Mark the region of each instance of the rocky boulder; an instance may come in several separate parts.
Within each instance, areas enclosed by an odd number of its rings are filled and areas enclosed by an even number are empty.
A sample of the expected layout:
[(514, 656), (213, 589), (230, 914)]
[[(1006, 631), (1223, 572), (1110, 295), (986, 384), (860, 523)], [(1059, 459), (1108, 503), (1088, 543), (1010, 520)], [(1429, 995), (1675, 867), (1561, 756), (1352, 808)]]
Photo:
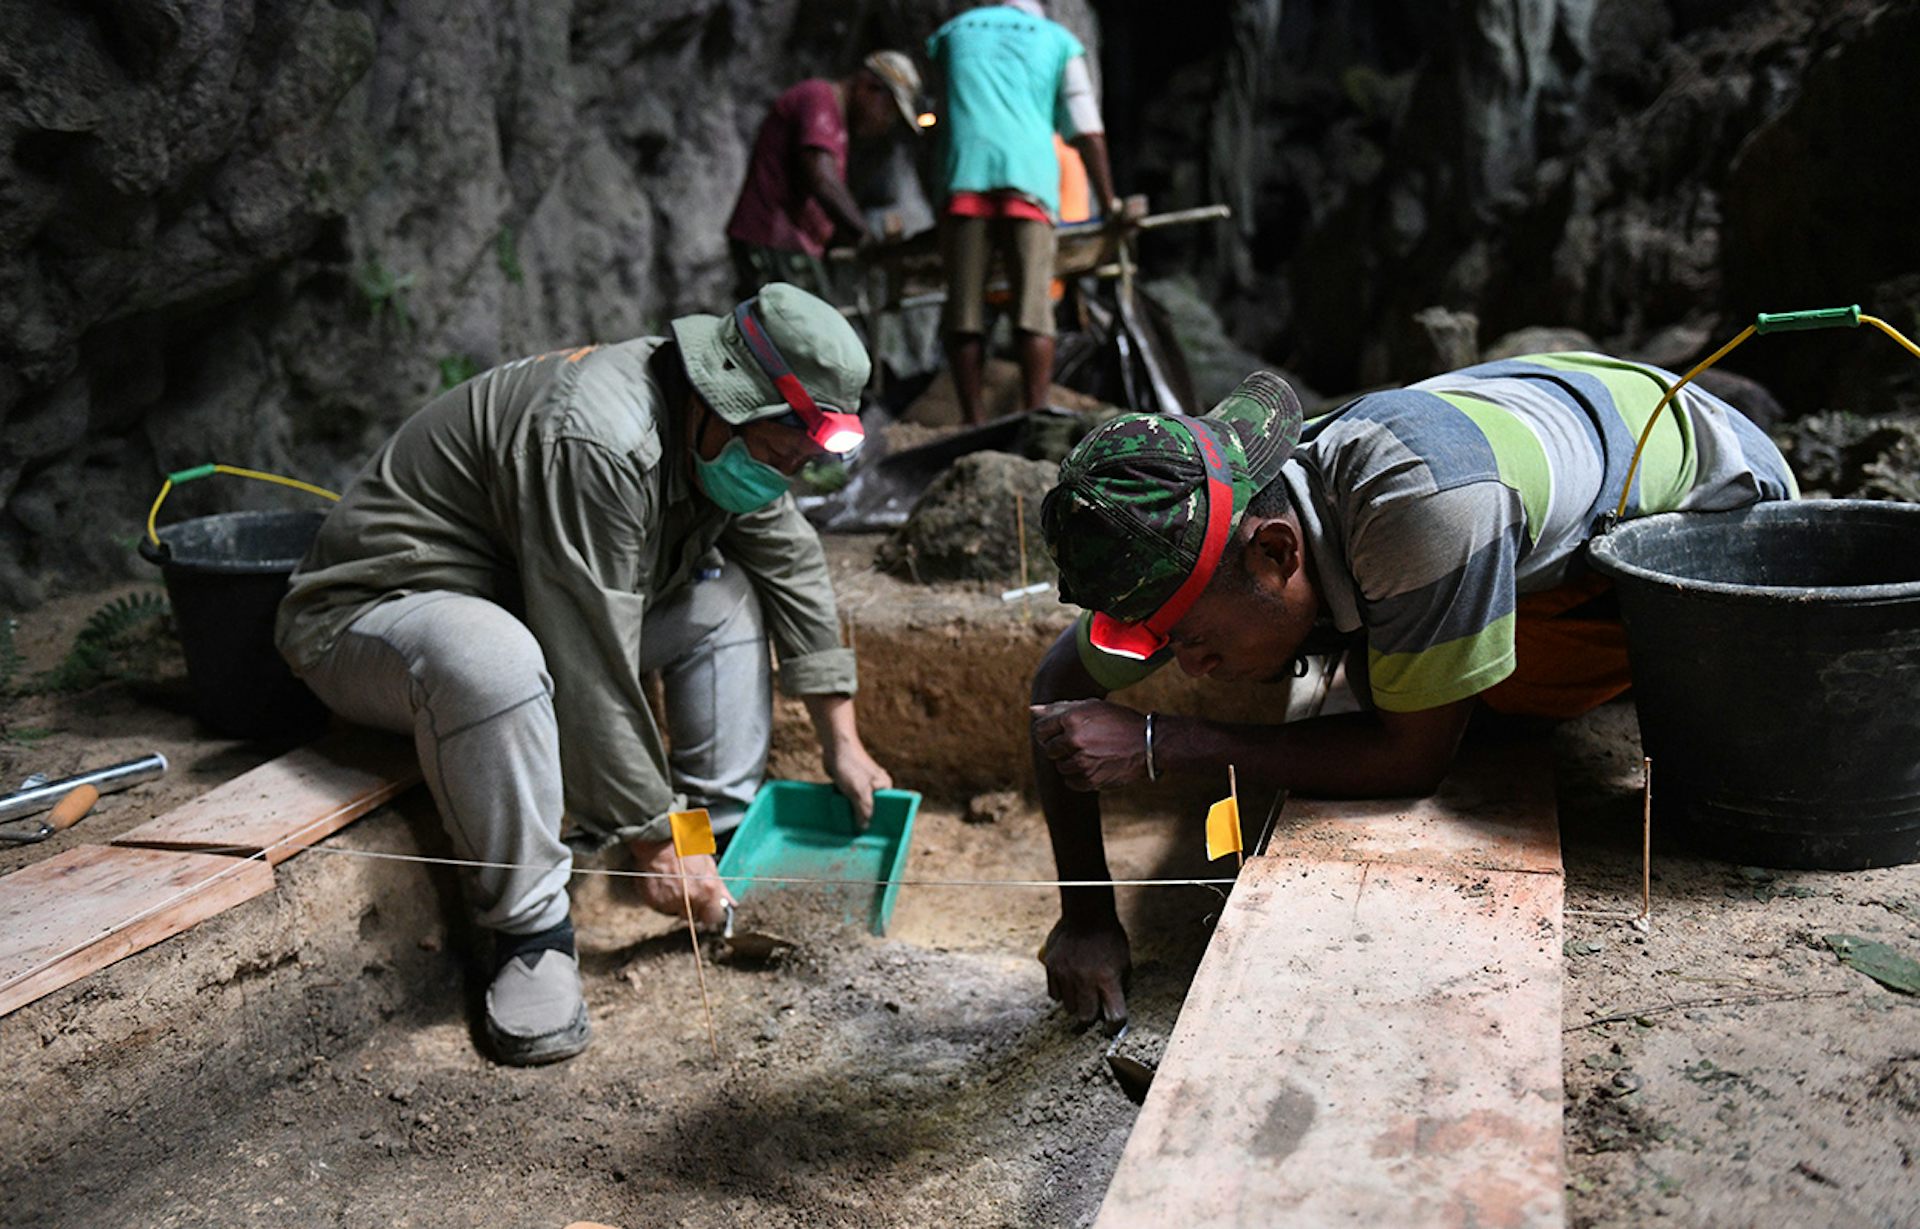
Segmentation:
[(917, 582), (948, 581), (983, 581), (1008, 590), (1021, 584), (1023, 541), (1017, 529), (1024, 524), (1024, 573), (1030, 581), (1048, 580), (1056, 574), (1040, 535), (1039, 512), (1042, 499), (1058, 478), (1058, 464), (989, 451), (962, 456), (928, 488), (903, 526), (882, 545), (878, 558), (883, 570)]

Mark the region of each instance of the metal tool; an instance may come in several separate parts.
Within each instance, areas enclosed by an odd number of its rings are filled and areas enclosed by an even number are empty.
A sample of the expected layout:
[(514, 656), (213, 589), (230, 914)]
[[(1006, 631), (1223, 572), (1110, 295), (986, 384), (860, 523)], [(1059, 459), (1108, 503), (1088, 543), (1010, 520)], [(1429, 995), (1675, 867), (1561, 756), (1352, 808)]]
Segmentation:
[(1156, 1073), (1156, 1068), (1145, 1063), (1115, 1052), (1130, 1029), (1130, 1024), (1123, 1026), (1112, 1038), (1106, 1048), (1104, 1056), (1110, 1069), (1123, 1093), (1136, 1105), (1143, 1104)]
[(1251, 853), (1255, 855), (1264, 855), (1267, 851), (1277, 818), (1284, 803), (1288, 796), (1288, 790), (1280, 789), (1276, 794), (1260, 835)]
[[(168, 769), (168, 763), (164, 755), (153, 753), (138, 758), (58, 780), (34, 783), (32, 777), (19, 791), (0, 797), (0, 824), (52, 809), (60, 810), (59, 814), (40, 824), (37, 830), (19, 831), (0, 830), (0, 840), (17, 844), (41, 841), (78, 821), (99, 797), (156, 779)], [(83, 807), (76, 801), (64, 810), (61, 805), (80, 794), (83, 788), (93, 791)], [(71, 813), (71, 807), (78, 807), (77, 813)], [(55, 826), (56, 819), (65, 821)]]
[(720, 959), (748, 964), (767, 963), (798, 947), (796, 942), (775, 935), (749, 930), (735, 930), (735, 904), (730, 901), (725, 904), (726, 922), (720, 938)]
[(16, 844), (36, 843), (72, 826), (89, 813), (100, 797), (98, 790), (90, 785), (81, 785), (72, 790), (53, 807), (48, 816), (34, 831), (12, 831), (0, 830), (0, 840)]

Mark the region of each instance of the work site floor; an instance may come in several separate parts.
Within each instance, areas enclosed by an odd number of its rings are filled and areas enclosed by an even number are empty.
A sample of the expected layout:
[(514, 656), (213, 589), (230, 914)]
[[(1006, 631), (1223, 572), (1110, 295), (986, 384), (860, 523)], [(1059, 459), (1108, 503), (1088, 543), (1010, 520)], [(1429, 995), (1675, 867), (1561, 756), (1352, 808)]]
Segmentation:
[[(535, 1071), (492, 1066), (474, 1047), (477, 986), (447, 871), (359, 854), (443, 852), (429, 802), (418, 790), (332, 838), (281, 866), (277, 890), (0, 1020), (0, 1115), (15, 1135), (0, 1169), (0, 1225), (560, 1226), (579, 1218), (623, 1226), (1084, 1225), (1097, 1209), (1137, 1112), (1106, 1074), (1102, 1037), (1073, 1030), (1048, 1003), (1034, 950), (1054, 916), (1048, 889), (907, 888), (884, 940), (842, 925), (833, 904), (790, 895), (748, 905), (745, 921), (800, 943), (769, 967), (707, 966), (719, 1060), (710, 1052), (685, 926), (641, 911), (617, 880), (585, 880), (576, 895), (595, 1044), (577, 1060)], [(1569, 1222), (1577, 1226), (1912, 1225), (1920, 1213), (1920, 1038), (1916, 1004), (1836, 962), (1823, 936), (1851, 932), (1920, 954), (1920, 867), (1842, 874), (1763, 871), (1685, 857), (1656, 845), (1650, 932), (1607, 919), (1567, 918), (1565, 1030)], [(270, 749), (205, 740), (188, 719), (119, 683), (82, 692), (9, 697), (0, 735), (0, 778), (72, 771), (153, 748), (175, 759), (166, 780), (108, 800), (78, 828), (42, 845), (0, 852), (0, 872), (118, 832), (257, 763)], [(1639, 758), (1631, 706), (1622, 702), (1553, 733), (1570, 910), (1634, 909), (1639, 892)], [(1206, 888), (1123, 889), (1136, 963), (1127, 1054), (1155, 1059), (1205, 947), (1218, 898)], [(915, 877), (1018, 878), (1051, 873), (1042, 824), (1030, 802), (971, 825), (958, 795), (932, 798), (921, 814), (909, 873)], [(1116, 874), (1206, 874), (1192, 831), (1193, 800), (1162, 794), (1131, 805), (1109, 821)], [(43, 669), (101, 600), (95, 595), (43, 608), (22, 630), (31, 665)], [(879, 613), (859, 633), (879, 640)]]

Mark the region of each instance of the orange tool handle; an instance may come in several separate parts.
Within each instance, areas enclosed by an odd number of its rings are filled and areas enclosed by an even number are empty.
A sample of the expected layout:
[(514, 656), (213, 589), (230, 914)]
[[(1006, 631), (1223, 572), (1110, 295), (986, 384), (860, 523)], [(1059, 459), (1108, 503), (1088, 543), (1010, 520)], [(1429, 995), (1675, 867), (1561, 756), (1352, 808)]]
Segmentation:
[(59, 832), (71, 827), (87, 815), (100, 798), (99, 791), (94, 786), (82, 784), (62, 797), (49, 813), (46, 823), (52, 831)]

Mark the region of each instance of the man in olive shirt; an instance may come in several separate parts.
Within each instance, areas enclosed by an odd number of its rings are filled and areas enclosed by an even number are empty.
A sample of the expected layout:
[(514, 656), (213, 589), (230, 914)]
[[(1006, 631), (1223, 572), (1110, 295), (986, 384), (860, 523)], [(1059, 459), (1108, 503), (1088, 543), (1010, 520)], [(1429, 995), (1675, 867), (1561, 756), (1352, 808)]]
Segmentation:
[[(677, 873), (666, 815), (696, 805), (735, 821), (760, 781), (770, 737), (770, 635), (784, 691), (803, 697), (820, 738), (827, 773), (865, 816), (890, 777), (864, 750), (854, 719), (855, 656), (843, 645), (821, 544), (786, 492), (786, 478), (811, 458), (848, 453), (862, 438), (855, 408), (870, 362), (856, 335), (834, 308), (793, 286), (775, 282), (726, 317), (693, 315), (673, 321), (670, 335), (529, 357), (480, 375), (427, 404), (373, 458), (325, 521), (281, 608), (276, 636), (282, 652), (323, 701), (346, 719), (411, 735), (456, 854), (476, 862), (465, 882), (479, 925), (495, 932), (496, 974), (487, 997), (487, 1034), (500, 1060), (521, 1065), (565, 1058), (584, 1048), (588, 1034), (565, 892), (572, 856), (560, 839), (563, 812), (589, 832), (628, 839), (642, 870)], [(697, 913), (716, 922), (728, 900), (709, 859), (688, 859)], [(655, 669), (663, 674), (674, 752), (667, 754), (642, 682)], [(648, 903), (667, 913), (681, 909), (677, 882), (646, 878)]]

